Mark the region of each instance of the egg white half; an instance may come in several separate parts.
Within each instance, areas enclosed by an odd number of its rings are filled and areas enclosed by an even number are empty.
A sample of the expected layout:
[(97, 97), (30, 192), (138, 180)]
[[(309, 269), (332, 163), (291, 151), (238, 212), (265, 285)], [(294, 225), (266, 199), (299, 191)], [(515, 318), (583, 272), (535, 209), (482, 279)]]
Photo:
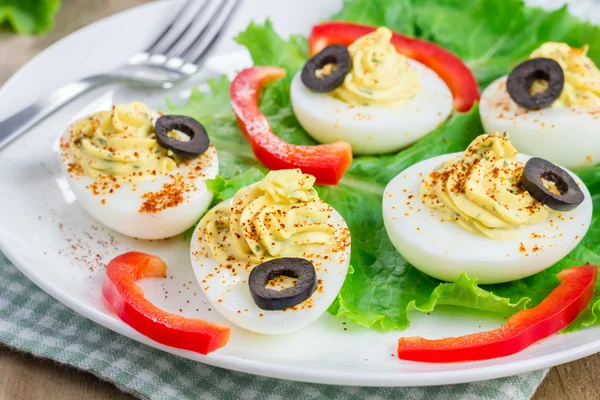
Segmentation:
[[(118, 187), (114, 184), (107, 185), (105, 189), (98, 191), (98, 180), (92, 177), (70, 173), (68, 165), (74, 161), (69, 149), (62, 149), (59, 155), (65, 176), (73, 193), (81, 207), (94, 218), (108, 227), (124, 235), (141, 239), (162, 239), (175, 236), (185, 231), (196, 223), (210, 205), (213, 196), (205, 184), (205, 179), (212, 179), (217, 176), (219, 168), (216, 150), (212, 144), (207, 151), (195, 159), (180, 163), (178, 167), (167, 175), (160, 175), (151, 180), (142, 182), (118, 182)], [(183, 198), (178, 204), (155, 212), (139, 211), (147, 200), (144, 196), (164, 192), (167, 187), (186, 189), (181, 191)], [(109, 109), (112, 105), (112, 97), (99, 99), (77, 115), (78, 119), (96, 112)], [(68, 140), (69, 128), (62, 135)]]
[[(480, 283), (485, 284), (499, 283), (521, 279), (541, 271), (561, 260), (582, 240), (590, 225), (592, 213), (592, 203), (590, 193), (581, 180), (569, 171), (585, 195), (585, 201), (574, 210), (567, 212), (551, 211), (548, 219), (540, 224), (521, 226), (517, 237), (506, 240), (494, 240), (465, 230), (452, 222), (442, 222), (440, 213), (427, 207), (420, 201), (420, 188), (422, 182), (438, 165), (463, 153), (444, 155), (419, 162), (400, 173), (386, 187), (383, 200), (383, 213), (386, 230), (392, 242), (400, 254), (416, 268), (429, 275), (441, 280), (453, 282), (465, 271), (470, 278), (478, 278)], [(531, 156), (518, 154), (517, 159), (525, 163)]]
[[(229, 268), (220, 265), (213, 257), (201, 233), (197, 228), (192, 237), (190, 255), (194, 272), (206, 297), (215, 309), (232, 322), (237, 325), (248, 330), (264, 334), (285, 334), (304, 328), (320, 317), (334, 301), (340, 290), (347, 275), (350, 257), (350, 245), (340, 251), (330, 254), (329, 260), (317, 259), (310, 260), (315, 267), (318, 281), (318, 288), (308, 300), (290, 309), (273, 311), (263, 310), (256, 305), (251, 296), (248, 283), (248, 278), (252, 268), (247, 268), (243, 266), (236, 266)], [(333, 210), (331, 221), (339, 229), (347, 229), (347, 225), (339, 213)], [(232, 198), (221, 204), (231, 204)]]
[(485, 132), (509, 132), (513, 144), (519, 152), (543, 158), (570, 169), (576, 169), (594, 165), (600, 162), (600, 140), (598, 135), (600, 131), (600, 108), (593, 109), (581, 107), (557, 108), (547, 108), (539, 110), (528, 110), (516, 104), (506, 90), (506, 76), (495, 81), (483, 91), (480, 102), (480, 115)]
[(429, 133), (446, 120), (453, 110), (453, 96), (445, 83), (433, 70), (414, 60), (408, 59), (409, 67), (416, 71), (421, 87), (415, 97), (407, 101), (405, 105), (399, 108), (389, 108), (378, 106), (352, 106), (327, 94), (321, 94), (310, 91), (301, 81), (300, 72), (293, 78), (291, 86), (291, 100), (296, 117), (305, 130), (319, 143), (330, 143), (341, 140), (350, 143), (353, 153), (358, 155), (391, 153), (407, 146)]

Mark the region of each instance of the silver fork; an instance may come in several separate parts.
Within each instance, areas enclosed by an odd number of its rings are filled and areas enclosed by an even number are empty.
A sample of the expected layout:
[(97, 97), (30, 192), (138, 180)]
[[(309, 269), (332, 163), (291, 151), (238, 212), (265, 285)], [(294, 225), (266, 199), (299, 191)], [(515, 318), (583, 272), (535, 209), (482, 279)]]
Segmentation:
[(116, 82), (142, 85), (147, 87), (168, 88), (196, 73), (202, 63), (213, 49), (230, 22), (241, 0), (187, 0), (177, 15), (167, 27), (147, 49), (134, 55), (122, 66), (111, 72), (90, 76), (79, 81), (68, 84), (58, 89), (31, 105), (0, 122), (0, 148), (24, 133), (39, 122), (67, 103), (91, 89), (101, 85)]

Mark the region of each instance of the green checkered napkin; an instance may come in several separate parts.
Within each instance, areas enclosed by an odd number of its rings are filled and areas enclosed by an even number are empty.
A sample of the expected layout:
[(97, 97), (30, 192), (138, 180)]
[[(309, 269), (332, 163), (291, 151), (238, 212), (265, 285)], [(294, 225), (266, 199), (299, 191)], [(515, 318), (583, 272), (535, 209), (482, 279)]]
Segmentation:
[(105, 380), (112, 382), (124, 391), (145, 399), (167, 400), (204, 399), (284, 400), (303, 399), (408, 399), (412, 400), (459, 399), (481, 400), (486, 399), (529, 399), (544, 378), (547, 370), (506, 378), (476, 383), (422, 388), (371, 388), (345, 387), (292, 382), (233, 372), (195, 362), (154, 349), (113, 332), (82, 317), (48, 295), (28, 280), (0, 252), (0, 342), (13, 348), (57, 361), (92, 373)]

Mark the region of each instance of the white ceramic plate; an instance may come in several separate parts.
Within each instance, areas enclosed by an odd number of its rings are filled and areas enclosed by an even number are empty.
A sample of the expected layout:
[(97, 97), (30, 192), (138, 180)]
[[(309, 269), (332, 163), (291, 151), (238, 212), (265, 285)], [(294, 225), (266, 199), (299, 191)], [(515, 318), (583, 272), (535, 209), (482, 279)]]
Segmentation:
[[(384, 333), (359, 327), (325, 314), (312, 325), (294, 334), (271, 337), (234, 329), (228, 346), (207, 356), (165, 347), (148, 339), (121, 322), (106, 306), (101, 297), (104, 264), (120, 253), (132, 249), (160, 255), (169, 264), (169, 278), (141, 281), (147, 297), (162, 308), (188, 316), (226, 322), (204, 299), (190, 267), (188, 244), (180, 238), (164, 241), (150, 242), (131, 239), (112, 232), (87, 216), (77, 204), (61, 175), (55, 140), (69, 122), (84, 106), (110, 89), (115, 101), (143, 100), (154, 106), (162, 105), (165, 93), (144, 92), (125, 88), (104, 88), (88, 95), (59, 112), (2, 151), (0, 159), (0, 248), (19, 269), (41, 288), (77, 312), (98, 323), (133, 339), (168, 352), (205, 363), (239, 371), (279, 378), (333, 384), (375, 386), (409, 386), (447, 384), (495, 378), (543, 368), (570, 361), (600, 351), (600, 326), (567, 335), (557, 335), (514, 356), (489, 361), (443, 365), (402, 362), (394, 355), (399, 335), (420, 335), (432, 338), (464, 334), (499, 327), (503, 321), (488, 315), (449, 309), (431, 314), (412, 313), (412, 327), (405, 331)], [(52, 46), (21, 69), (0, 91), (0, 120), (52, 89), (83, 76), (106, 70), (126, 60), (129, 55), (144, 47), (174, 14), (178, 1), (154, 2), (111, 17), (77, 32)], [(224, 72), (248, 62), (247, 55), (229, 39), (233, 33), (243, 29), (251, 19), (263, 20), (268, 14), (280, 34), (307, 33), (313, 24), (339, 9), (340, 0), (281, 1), (277, 0), (248, 0), (232, 25), (215, 58), (207, 66), (209, 73)], [(175, 99), (189, 83), (183, 88), (176, 88), (167, 95)]]

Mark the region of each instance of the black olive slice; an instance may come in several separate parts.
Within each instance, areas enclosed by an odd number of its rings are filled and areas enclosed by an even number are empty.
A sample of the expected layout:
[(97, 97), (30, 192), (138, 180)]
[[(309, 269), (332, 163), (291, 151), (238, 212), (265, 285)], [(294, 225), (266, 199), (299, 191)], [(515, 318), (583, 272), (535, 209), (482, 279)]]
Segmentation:
[[(574, 209), (583, 202), (585, 196), (575, 181), (565, 170), (546, 160), (533, 157), (526, 164), (522, 176), (522, 182), (523, 186), (531, 195), (535, 199), (545, 205), (555, 210), (562, 211), (569, 211)], [(555, 193), (547, 188), (543, 180), (554, 183), (555, 188), (560, 194)]]
[[(507, 82), (507, 91), (515, 103), (525, 108), (534, 110), (549, 107), (560, 96), (564, 86), (564, 73), (559, 63), (552, 59), (542, 58), (535, 58), (526, 61), (515, 67), (508, 77)], [(548, 84), (547, 89), (542, 92), (534, 94), (530, 94), (530, 89), (535, 80), (545, 80)]]
[[(210, 140), (204, 126), (194, 119), (186, 116), (168, 115), (159, 117), (155, 124), (155, 133), (159, 145), (181, 157), (187, 159), (193, 159), (204, 153), (209, 148)], [(189, 136), (190, 141), (182, 141), (169, 136), (168, 133), (175, 130), (179, 131)]]
[[(254, 301), (258, 307), (264, 310), (283, 310), (294, 306), (302, 302), (311, 297), (317, 287), (317, 281), (315, 268), (311, 262), (305, 259), (299, 258), (281, 258), (271, 260), (257, 266), (251, 271), (248, 282), (251, 294)], [(265, 287), (269, 281), (280, 276), (284, 276), (297, 278), (296, 285), (279, 291), (271, 289)]]
[[(350, 71), (351, 65), (351, 58), (347, 48), (339, 44), (335, 44), (327, 47), (313, 57), (305, 64), (301, 73), (301, 79), (305, 86), (312, 91), (320, 93), (324, 93), (331, 92), (342, 84), (346, 75)], [(335, 68), (329, 73), (318, 77), (317, 72), (329, 64), (333, 64)]]

